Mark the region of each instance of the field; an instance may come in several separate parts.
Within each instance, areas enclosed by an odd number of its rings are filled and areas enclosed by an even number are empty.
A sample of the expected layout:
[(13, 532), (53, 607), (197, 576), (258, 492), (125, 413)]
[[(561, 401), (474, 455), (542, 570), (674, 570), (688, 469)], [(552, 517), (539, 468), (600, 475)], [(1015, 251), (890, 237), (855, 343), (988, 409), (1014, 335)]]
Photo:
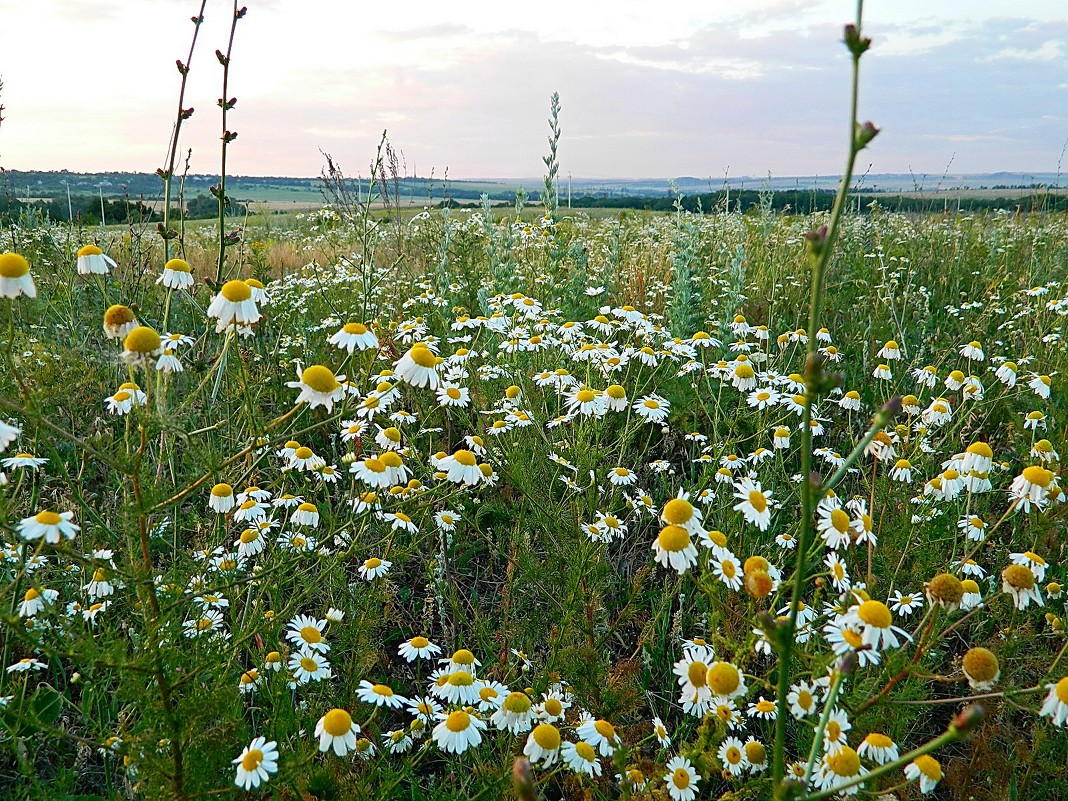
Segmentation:
[[(921, 789), (894, 759), (934, 741), (936, 763), (908, 760), (942, 777), (933, 792), (943, 799), (1061, 797), (1067, 792), (1063, 720), (1065, 508), (1057, 484), (1065, 431), (1064, 268), (1068, 229), (1064, 216), (845, 217), (827, 277), (819, 329), (809, 331), (808, 235), (827, 219), (758, 215), (536, 216), (530, 221), (433, 211), (391, 221), (358, 206), (305, 214), (289, 228), (251, 226), (226, 251), (222, 278), (259, 281), (217, 284), (217, 241), (201, 226), (171, 244), (195, 277), (188, 289), (162, 287), (163, 246), (145, 231), (11, 228), (0, 246), (27, 258), (38, 295), (4, 301), (4, 480), (0, 512), (5, 541), (0, 796), (30, 799), (242, 797), (286, 798), (498, 798), (509, 794), (517, 755), (521, 798), (677, 798), (687, 786), (705, 798), (769, 798), (780, 663), (775, 617), (788, 615), (802, 525), (802, 472), (814, 471), (818, 498), (791, 671), (783, 756), (787, 770), (803, 777), (812, 761), (813, 791), (872, 770), (864, 791), (915, 799)], [(104, 274), (79, 274), (77, 250), (93, 241), (117, 263)], [(802, 392), (816, 378), (813, 454), (804, 454)], [(986, 708), (969, 741), (950, 724), (971, 699)], [(258, 312), (238, 323), (211, 316), (247, 294)], [(849, 455), (886, 404), (872, 445)], [(804, 365), (812, 338), (824, 360)]]

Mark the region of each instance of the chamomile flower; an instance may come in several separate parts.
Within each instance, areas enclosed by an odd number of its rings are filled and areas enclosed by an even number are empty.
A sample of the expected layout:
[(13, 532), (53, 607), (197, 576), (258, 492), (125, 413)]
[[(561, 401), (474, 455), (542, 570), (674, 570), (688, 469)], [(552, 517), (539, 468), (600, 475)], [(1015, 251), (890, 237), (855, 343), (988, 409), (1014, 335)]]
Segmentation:
[(1068, 720), (1068, 675), (1055, 682), (1046, 685), (1048, 692), (1039, 713), (1039, 717), (1049, 717), (1054, 726), (1063, 727)]
[(596, 719), (588, 715), (580, 720), (579, 724), (576, 728), (576, 732), (580, 738), (599, 751), (600, 755), (607, 757), (612, 756), (616, 748), (621, 742), (614, 726), (606, 720)]
[(77, 252), (77, 271), (79, 275), (107, 275), (111, 267), (117, 266), (115, 261), (108, 256), (97, 245), (89, 244), (80, 248)]
[(921, 794), (927, 794), (933, 791), (943, 776), (943, 772), (941, 766), (937, 760), (929, 755), (925, 754), (918, 757), (904, 768), (905, 777), (910, 780), (919, 780)]
[(746, 476), (734, 485), (734, 497), (740, 500), (733, 507), (735, 511), (740, 511), (746, 521), (763, 531), (769, 527), (771, 518), (771, 508), (770, 501), (772, 493), (763, 489), (760, 483)]
[(560, 747), (561, 743), (560, 730), (550, 723), (539, 723), (527, 738), (527, 743), (523, 748), (523, 754), (529, 758), (533, 764), (539, 763), (547, 768), (551, 767), (560, 755)]
[(287, 666), (292, 673), (294, 686), (301, 686), (313, 681), (321, 681), (330, 679), (333, 674), (329, 663), (325, 655), (314, 650), (300, 650), (291, 655)]
[(1044, 604), (1032, 570), (1020, 564), (1011, 564), (1002, 571), (1002, 591), (1012, 597), (1014, 604), (1018, 610), (1024, 610), (1032, 602), (1039, 606)]
[(797, 720), (817, 712), (816, 688), (803, 681), (791, 687), (786, 699), (790, 705), (790, 712)]
[(863, 740), (857, 750), (858, 756), (870, 759), (877, 764), (882, 765), (900, 758), (898, 747), (891, 738), (881, 733), (871, 732)]
[(239, 280), (231, 280), (224, 284), (207, 309), (207, 316), (217, 319), (216, 332), (221, 333), (231, 327), (246, 326), (257, 322), (261, 319), (261, 315), (252, 296), (252, 289), (246, 282)]
[(392, 562), (376, 557), (370, 557), (358, 569), (360, 576), (368, 581), (372, 581), (387, 574), (392, 565)]
[(378, 339), (365, 323), (348, 322), (328, 339), (328, 343), (347, 351), (351, 354), (356, 350), (378, 349), (379, 343)]
[(187, 290), (194, 285), (194, 281), (189, 263), (182, 259), (174, 258), (165, 263), (162, 273), (156, 282), (167, 288), (177, 290)]
[(325, 641), (323, 633), (328, 623), (325, 619), (317, 619), (308, 615), (301, 614), (289, 622), (285, 636), (296, 648), (324, 653), (330, 650), (330, 645)]
[(601, 776), (602, 768), (597, 753), (589, 743), (581, 740), (574, 743), (565, 741), (560, 748), (560, 756), (564, 764), (573, 772), (577, 774), (585, 774), (591, 777)]
[(633, 410), (645, 423), (661, 423), (666, 420), (670, 411), (671, 403), (659, 395), (651, 394), (637, 399), (632, 406)]
[(408, 699), (394, 692), (390, 686), (385, 684), (374, 684), (367, 680), (361, 680), (359, 687), (355, 692), (361, 701), (377, 706), (391, 708), (399, 708), (408, 703)]
[(447, 714), (443, 713), (438, 716), (440, 721), (433, 730), (432, 737), (440, 749), (449, 753), (462, 754), (470, 747), (477, 747), (481, 742), (482, 738), (481, 731), (486, 728), (486, 723), (477, 716), (476, 712), (460, 709)]
[(314, 735), (319, 741), (318, 745), (321, 752), (325, 752), (332, 749), (337, 756), (343, 757), (356, 748), (356, 734), (360, 734), (360, 728), (353, 720), (348, 711), (338, 708), (331, 710), (321, 717), (316, 725)]
[(58, 599), (59, 593), (56, 589), (43, 589), (39, 591), (32, 587), (26, 591), (17, 611), (18, 616), (30, 618), (34, 617)]
[(81, 528), (72, 522), (74, 513), (70, 511), (63, 512), (58, 514), (49, 510), (42, 510), (35, 515), (21, 520), (18, 527), (18, 533), (21, 538), (27, 541), (42, 539), (49, 544), (58, 544), (62, 538), (73, 539)]
[(667, 773), (665, 777), (667, 792), (674, 801), (693, 801), (699, 790), (698, 785), (702, 778), (696, 770), (690, 760), (682, 756), (674, 756), (666, 765)]
[(437, 390), (440, 378), (436, 368), (440, 360), (426, 343), (420, 342), (412, 346), (394, 365), (394, 372), (397, 377), (417, 387), (428, 387), (432, 390)]
[(736, 777), (740, 775), (748, 765), (743, 741), (733, 736), (728, 736), (722, 742), (717, 752), (718, 757), (725, 771)]
[(972, 689), (981, 692), (985, 692), (992, 689), (1000, 677), (1000, 666), (997, 658), (991, 650), (981, 647), (973, 647), (966, 652), (962, 660), (962, 670)]
[(436, 655), (441, 652), (441, 647), (433, 643), (423, 636), (415, 636), (401, 644), (398, 649), (399, 655), (409, 662), (413, 662), (417, 659), (431, 659)]
[(322, 365), (312, 365), (298, 374), (298, 380), (294, 382), (286, 382), (288, 387), (301, 390), (294, 404), (306, 403), (313, 409), (320, 406), (325, 408), (328, 413), (332, 412), (334, 403), (340, 401), (345, 395), (344, 383), (345, 375), (337, 376), (328, 368)]
[(681, 576), (697, 562), (697, 548), (693, 545), (689, 532), (684, 528), (677, 525), (667, 525), (662, 528), (657, 538), (652, 545), (652, 549), (655, 553), (655, 561), (665, 567), (674, 568)]
[(19, 254), (10, 252), (0, 253), (0, 297), (12, 299), (22, 295), (32, 298), (36, 298), (36, 288), (30, 272), (30, 266), (26, 258)]

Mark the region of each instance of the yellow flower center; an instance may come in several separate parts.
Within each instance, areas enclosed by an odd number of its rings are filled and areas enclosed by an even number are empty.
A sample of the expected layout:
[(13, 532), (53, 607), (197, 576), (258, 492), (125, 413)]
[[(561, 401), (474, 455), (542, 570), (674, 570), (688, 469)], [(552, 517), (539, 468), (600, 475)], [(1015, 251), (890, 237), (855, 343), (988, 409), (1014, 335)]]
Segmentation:
[(560, 700), (556, 698), (550, 698), (545, 701), (543, 709), (549, 716), (557, 717), (563, 713), (563, 706)]
[(394, 695), (394, 691), (389, 686), (382, 684), (374, 684), (372, 690), (378, 695), (386, 697), (391, 697)]
[(367, 326), (361, 323), (346, 323), (343, 327), (344, 333), (355, 335), (360, 335), (365, 334), (368, 330)]
[(745, 743), (744, 748), (746, 757), (751, 764), (756, 765), (760, 765), (764, 763), (766, 759), (766, 751), (763, 745), (755, 740), (752, 740)]
[(174, 272), (191, 273), (191, 266), (184, 260), (178, 258), (174, 258), (166, 262), (164, 269)]
[(13, 253), (4, 253), (0, 255), (0, 278), (14, 279), (19, 278), (25, 275), (29, 272), (29, 264), (27, 260), (19, 254)]
[(468, 671), (460, 670), (452, 673), (448, 676), (447, 683), (453, 686), (460, 687), (471, 686), (474, 682), (474, 677)]
[(1012, 587), (1019, 590), (1029, 590), (1033, 588), (1035, 584), (1035, 580), (1031, 571), (1026, 566), (1013, 564), (1006, 567), (1002, 573), (1003, 580)]
[(92, 577), (92, 581), (96, 582), (100, 582), (106, 580), (106, 570), (102, 567), (98, 567), (94, 572)]
[(40, 512), (35, 515), (35, 521), (41, 525), (50, 526), (56, 526), (63, 520), (59, 514), (46, 510)]
[(676, 525), (668, 525), (663, 528), (658, 536), (658, 544), (661, 549), (668, 552), (679, 552), (683, 551), (690, 546), (690, 536), (686, 529)]
[(245, 529), (240, 536), (240, 542), (244, 544), (249, 544), (256, 541), (259, 537), (259, 532), (254, 529)]
[[(963, 595), (963, 588), (959, 579), (951, 574), (943, 573), (934, 577), (928, 584), (928, 590), (933, 597), (945, 603), (955, 604), (960, 602)], [(1021, 568), (1027, 572), (1026, 568)]]
[(251, 298), (251, 288), (246, 282), (239, 280), (232, 280), (225, 283), (220, 290), (221, 295), (228, 301), (235, 303), (246, 301)]
[(584, 741), (580, 741), (575, 744), (575, 753), (587, 762), (594, 762), (596, 759), (596, 755), (593, 748), (589, 744)]
[(306, 671), (312, 673), (316, 672), (318, 669), (318, 664), (312, 657), (302, 657), (300, 660), (300, 666)]
[(410, 354), (412, 361), (419, 366), (425, 368), (434, 368), (437, 362), (435, 355), (424, 345), (420, 344), (415, 346), (411, 349)]
[(858, 753), (848, 746), (842, 746), (841, 750), (835, 754), (825, 756), (827, 766), (839, 777), (852, 777), (858, 774), (860, 769), (860, 763)]
[(473, 452), (465, 449), (458, 449), (453, 455), (453, 459), (459, 464), (468, 467), (476, 465), (476, 458)]
[(595, 731), (607, 740), (613, 740), (616, 736), (614, 726), (605, 720), (596, 720), (594, 724)]
[(118, 327), (131, 322), (135, 319), (133, 312), (126, 305), (113, 305), (106, 310), (104, 316), (104, 325), (111, 327)]
[(676, 498), (667, 502), (663, 510), (663, 516), (666, 521), (673, 525), (679, 526), (683, 525), (693, 517), (694, 511), (692, 504), (681, 498)]
[(1055, 695), (1060, 703), (1068, 705), (1068, 675), (1058, 681), (1054, 689)]
[(544, 723), (537, 726), (532, 733), (533, 739), (543, 750), (554, 751), (561, 745), (561, 737), (558, 729), (554, 725)]
[(861, 621), (876, 628), (882, 629), (886, 629), (890, 628), (892, 621), (890, 610), (884, 603), (878, 601), (870, 600), (861, 604), (858, 609), (858, 615)]
[(734, 665), (724, 662), (715, 662), (709, 667), (706, 678), (707, 683), (713, 693), (719, 696), (730, 696), (740, 687), (741, 676), (738, 670)]
[(850, 525), (850, 519), (848, 515), (844, 510), (836, 508), (831, 512), (830, 519), (832, 527), (840, 533), (846, 533)]
[(529, 712), (531, 706), (531, 702), (528, 696), (520, 692), (511, 692), (506, 698), (502, 706), (507, 711), (516, 714), (523, 714)]
[(319, 365), (314, 365), (305, 369), (301, 376), (301, 382), (313, 390), (320, 393), (329, 393), (335, 391), (339, 385), (333, 372), (325, 366)]
[(24, 594), (24, 601), (32, 601), (40, 597), (40, 593), (35, 589), (31, 588)]
[(970, 677), (981, 682), (992, 681), (999, 671), (999, 663), (997, 658), (990, 650), (980, 647), (975, 647), (968, 650), (963, 658), (962, 666), (965, 673)]
[(1045, 488), (1049, 487), (1054, 477), (1052, 472), (1039, 466), (1029, 466), (1023, 470), (1022, 474), (1025, 480), (1032, 484)]
[(429, 644), (429, 640), (425, 637), (417, 636), (412, 638), (409, 642), (410, 646), (416, 649), (421, 649), (426, 648)]
[(913, 761), (916, 766), (925, 777), (933, 781), (937, 782), (941, 780), (943, 775), (941, 767), (938, 761), (934, 758), (926, 754), (918, 757)]
[(263, 752), (259, 749), (251, 749), (242, 757), (241, 766), (245, 771), (250, 772), (255, 771), (263, 761), (264, 757)]
[(450, 732), (459, 733), (467, 730), (471, 724), (471, 719), (469, 714), (462, 710), (458, 710), (451, 713), (446, 720), (446, 727)]
[(763, 513), (767, 508), (767, 500), (765, 496), (761, 491), (755, 490), (751, 490), (749, 493), (748, 498), (750, 505), (759, 513)]
[(686, 789), (690, 786), (691, 780), (688, 771), (684, 768), (680, 767), (675, 770), (672, 776), (672, 782), (676, 788), (682, 790)]
[(576, 393), (576, 400), (581, 403), (588, 403), (594, 401), (596, 398), (596, 393), (590, 389), (582, 389)]
[(323, 730), (333, 737), (338, 737), (343, 736), (351, 730), (352, 726), (352, 719), (350, 714), (345, 710), (336, 708), (329, 711), (323, 718)]
[(373, 557), (366, 560), (364, 564), (365, 568), (369, 570), (373, 570), (381, 566), (382, 560), (376, 557)]
[(305, 642), (312, 644), (316, 644), (322, 641), (322, 635), (316, 626), (306, 626), (301, 628), (299, 633), (302, 640)]

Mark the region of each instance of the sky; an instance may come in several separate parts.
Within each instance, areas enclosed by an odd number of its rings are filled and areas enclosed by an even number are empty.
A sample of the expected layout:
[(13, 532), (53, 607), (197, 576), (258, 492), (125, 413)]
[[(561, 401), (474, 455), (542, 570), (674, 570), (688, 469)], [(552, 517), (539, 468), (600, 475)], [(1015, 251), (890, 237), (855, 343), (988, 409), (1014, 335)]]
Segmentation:
[[(559, 174), (587, 178), (837, 175), (843, 169), (850, 65), (840, 34), (856, 12), (853, 0), (541, 0), (529, 4), (492, 0), (373, 2), (366, 0), (244, 0), (249, 12), (236, 26), (228, 95), (238, 98), (227, 125), (240, 136), (229, 146), (228, 174), (316, 176), (330, 153), (349, 175), (365, 174), (384, 130), (410, 174), (465, 179), (539, 176), (543, 173), (550, 94), (561, 93)], [(1068, 2), (1060, 0), (868, 0), (863, 31), (875, 41), (862, 61), (860, 115), (883, 131), (858, 164), (874, 173), (1055, 172), (1068, 142)], [(0, 76), (5, 120), (0, 126), (0, 166), (6, 169), (151, 172), (164, 165), (181, 82), (174, 60), (186, 61), (200, 0), (0, 0)], [(226, 49), (233, 4), (209, 0), (191, 63), (186, 104), (196, 109), (181, 131), (180, 152), (191, 150), (191, 173), (219, 173), (221, 68), (213, 52)]]

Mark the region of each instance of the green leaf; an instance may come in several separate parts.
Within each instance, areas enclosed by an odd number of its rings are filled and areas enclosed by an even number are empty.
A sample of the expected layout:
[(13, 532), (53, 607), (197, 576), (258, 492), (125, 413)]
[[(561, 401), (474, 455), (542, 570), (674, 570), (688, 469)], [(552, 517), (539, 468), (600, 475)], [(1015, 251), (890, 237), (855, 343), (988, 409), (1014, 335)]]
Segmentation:
[(48, 684), (40, 684), (29, 701), (29, 708), (34, 718), (43, 726), (50, 726), (57, 720), (62, 710), (63, 700), (61, 694)]

